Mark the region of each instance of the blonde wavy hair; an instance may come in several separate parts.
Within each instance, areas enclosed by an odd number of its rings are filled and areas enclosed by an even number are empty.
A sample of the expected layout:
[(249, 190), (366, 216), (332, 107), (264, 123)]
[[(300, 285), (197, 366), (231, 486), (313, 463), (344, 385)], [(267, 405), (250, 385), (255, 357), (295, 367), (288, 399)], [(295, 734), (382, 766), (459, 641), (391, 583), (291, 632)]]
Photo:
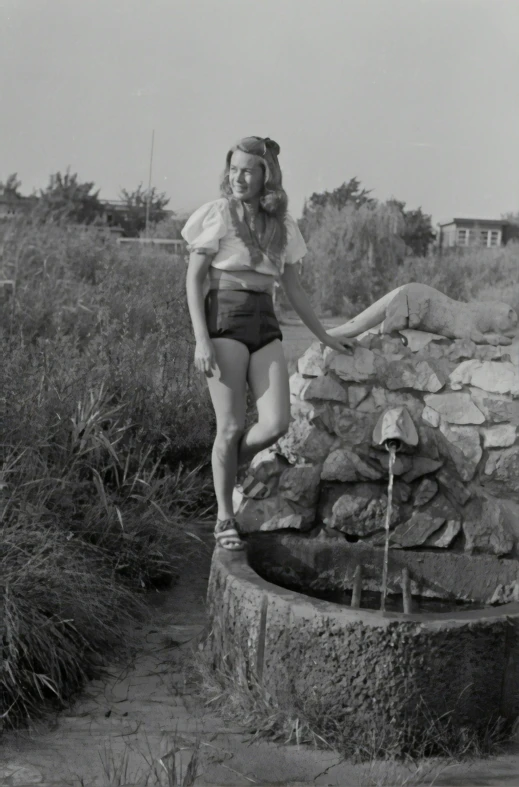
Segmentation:
[(221, 195), (228, 198), (233, 197), (229, 179), (230, 164), (233, 153), (237, 150), (257, 156), (264, 169), (264, 182), (263, 191), (260, 197), (260, 206), (268, 214), (282, 221), (286, 214), (288, 203), (288, 197), (282, 185), (282, 174), (278, 159), (280, 147), (276, 142), (268, 138), (252, 136), (241, 139), (227, 152), (225, 169), (221, 180), (220, 187)]

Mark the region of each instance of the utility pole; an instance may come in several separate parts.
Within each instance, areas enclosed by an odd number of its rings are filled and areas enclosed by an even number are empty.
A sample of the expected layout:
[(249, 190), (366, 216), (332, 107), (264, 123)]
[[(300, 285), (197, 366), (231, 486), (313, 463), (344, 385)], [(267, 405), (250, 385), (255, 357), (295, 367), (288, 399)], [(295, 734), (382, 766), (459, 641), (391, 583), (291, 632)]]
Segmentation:
[(154, 129), (152, 132), (151, 151), (150, 155), (149, 176), (148, 189), (147, 194), (146, 207), (146, 211), (145, 234), (146, 238), (149, 237), (149, 227), (150, 205), (151, 193), (152, 171), (153, 158), (154, 148)]

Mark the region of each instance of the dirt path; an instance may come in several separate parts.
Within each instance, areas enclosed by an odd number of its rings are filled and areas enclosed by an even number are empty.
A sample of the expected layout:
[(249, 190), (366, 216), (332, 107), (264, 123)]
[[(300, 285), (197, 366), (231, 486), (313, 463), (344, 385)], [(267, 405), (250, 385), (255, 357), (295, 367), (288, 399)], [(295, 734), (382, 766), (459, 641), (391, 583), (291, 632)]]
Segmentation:
[[(236, 787), (248, 785), (338, 785), (349, 787), (432, 784), (438, 787), (480, 785), (511, 785), (519, 782), (519, 750), (490, 761), (474, 763), (470, 766), (454, 766), (438, 774), (429, 763), (412, 772), (401, 767), (342, 763), (337, 755), (303, 746), (285, 746), (262, 742), (251, 744), (241, 728), (228, 726), (207, 711), (194, 695), (194, 687), (186, 681), (186, 667), (205, 623), (205, 596), (212, 544), (211, 533), (201, 525), (198, 532), (205, 537), (208, 547), (195, 563), (188, 564), (180, 581), (174, 588), (155, 597), (154, 610), (148, 622), (139, 628), (139, 651), (130, 662), (112, 666), (105, 679), (91, 682), (80, 700), (55, 720), (31, 731), (5, 735), (0, 748), (0, 787), (21, 787), (38, 784), (42, 787), (152, 787), (181, 784), (191, 761), (193, 770), (191, 784)], [(179, 778), (172, 779), (173, 768)]]

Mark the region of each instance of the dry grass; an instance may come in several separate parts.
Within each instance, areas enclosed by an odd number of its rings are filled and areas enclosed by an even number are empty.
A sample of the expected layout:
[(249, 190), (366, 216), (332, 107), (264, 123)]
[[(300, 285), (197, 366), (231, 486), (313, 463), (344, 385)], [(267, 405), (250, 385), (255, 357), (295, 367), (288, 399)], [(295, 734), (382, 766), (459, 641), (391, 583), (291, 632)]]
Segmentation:
[[(199, 736), (195, 741), (186, 741), (179, 735), (175, 735), (170, 742), (162, 756), (155, 757), (149, 744), (146, 751), (135, 751), (134, 747), (126, 746), (121, 755), (116, 756), (110, 748), (106, 747), (103, 756), (104, 778), (104, 787), (193, 787), (198, 771), (201, 744)], [(140, 759), (143, 764), (139, 767), (130, 761)], [(187, 753), (188, 765), (184, 764), (183, 753)]]
[[(173, 734), (169, 741), (164, 741), (160, 747), (164, 750), (162, 754), (154, 752), (151, 742), (147, 739), (138, 743), (125, 742), (122, 750), (115, 750), (111, 741), (107, 742), (100, 756), (102, 765), (102, 787), (192, 787), (199, 773), (201, 740), (199, 735), (188, 738), (179, 734)], [(71, 775), (75, 779), (74, 783), (80, 787), (91, 787), (91, 783), (83, 777)], [(99, 780), (95, 779), (95, 785), (99, 785)]]
[(332, 748), (327, 740), (317, 733), (303, 716), (295, 708), (281, 707), (259, 682), (256, 677), (249, 669), (245, 658), (234, 664), (232, 668), (225, 663), (215, 667), (207, 651), (200, 650), (192, 655), (191, 673), (198, 688), (199, 697), (204, 701), (205, 707), (220, 714), (225, 721), (239, 724), (251, 737), (251, 742), (263, 738), (286, 744), (309, 744), (319, 747)]

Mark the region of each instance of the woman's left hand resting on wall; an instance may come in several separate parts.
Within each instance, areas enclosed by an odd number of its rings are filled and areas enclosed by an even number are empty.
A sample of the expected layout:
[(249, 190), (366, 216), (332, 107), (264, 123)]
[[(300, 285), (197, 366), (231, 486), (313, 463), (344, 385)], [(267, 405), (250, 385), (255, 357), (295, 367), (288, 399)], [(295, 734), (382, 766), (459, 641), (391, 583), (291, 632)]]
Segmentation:
[(303, 322), (316, 337), (323, 344), (338, 352), (349, 354), (353, 352), (355, 344), (351, 339), (340, 338), (332, 336), (326, 331), (315, 313), (311, 304), (301, 284), (298, 273), (294, 264), (286, 264), (281, 278), (281, 282), (288, 299), (296, 312)]
[(326, 334), (326, 340), (322, 338), (320, 339), (321, 343), (334, 350), (341, 353), (352, 354), (354, 350), (354, 342), (350, 339), (341, 339), (334, 337), (328, 335), (330, 334)]

